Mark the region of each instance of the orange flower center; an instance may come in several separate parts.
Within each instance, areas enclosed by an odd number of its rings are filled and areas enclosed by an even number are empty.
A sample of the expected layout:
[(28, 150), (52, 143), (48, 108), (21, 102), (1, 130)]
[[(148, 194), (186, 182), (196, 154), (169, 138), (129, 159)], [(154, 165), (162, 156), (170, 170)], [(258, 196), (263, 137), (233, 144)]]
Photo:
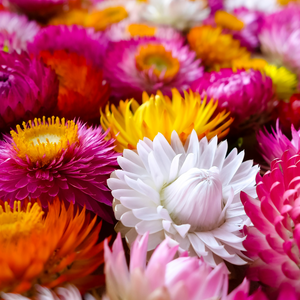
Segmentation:
[(153, 73), (157, 76), (161, 76), (162, 72), (164, 74), (163, 77), (165, 79), (169, 79), (174, 77), (178, 73), (180, 66), (178, 59), (173, 57), (171, 51), (167, 51), (163, 45), (147, 44), (149, 45), (143, 45), (139, 47), (138, 52), (135, 57), (138, 70), (143, 71), (148, 71), (153, 68)]
[(215, 14), (215, 19), (216, 25), (220, 26), (220, 27), (232, 30), (236, 30), (239, 31), (243, 29), (244, 27), (244, 23), (236, 17), (228, 12), (219, 10)]
[(277, 0), (277, 1), (279, 4), (285, 6), (283, 5), (287, 5), (292, 2), (299, 2), (299, 0)]
[(156, 31), (156, 27), (150, 26), (143, 24), (131, 24), (129, 25), (128, 25), (127, 29), (129, 33), (132, 37), (150, 37), (155, 36)]
[(17, 132), (11, 130), (11, 135), (13, 139), (18, 156), (24, 160), (28, 157), (33, 162), (39, 161), (42, 167), (54, 159), (60, 156), (63, 150), (68, 148), (72, 144), (78, 142), (78, 126), (72, 121), (68, 121), (66, 125), (64, 118), (60, 120), (59, 118), (52, 117), (52, 119), (49, 118), (47, 123), (44, 116), (42, 122), (41, 119), (34, 119), (35, 122), (29, 121), (29, 128), (27, 127), (25, 122), (23, 122), (23, 129), (17, 124)]

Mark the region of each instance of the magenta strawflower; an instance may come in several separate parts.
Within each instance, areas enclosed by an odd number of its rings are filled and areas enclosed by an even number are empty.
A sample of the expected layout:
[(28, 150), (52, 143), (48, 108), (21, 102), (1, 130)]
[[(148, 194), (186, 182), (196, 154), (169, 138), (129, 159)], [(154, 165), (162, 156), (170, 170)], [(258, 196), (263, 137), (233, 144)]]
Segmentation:
[(27, 197), (39, 198), (44, 207), (57, 196), (66, 201), (79, 204), (94, 212), (106, 220), (112, 222), (112, 197), (106, 185), (106, 180), (117, 165), (117, 155), (114, 151), (113, 139), (106, 140), (106, 133), (102, 133), (102, 127), (89, 128), (81, 123), (52, 117), (52, 119), (35, 120), (27, 125), (23, 123), (24, 130), (18, 125), (16, 131), (11, 131), (11, 136), (4, 136), (5, 140), (0, 142), (0, 198), (4, 200), (23, 200)]
[(286, 151), (281, 158), (273, 161), (271, 165), (271, 170), (266, 173), (263, 177), (257, 175), (257, 193), (259, 199), (255, 199), (244, 193), (240, 194), (247, 214), (250, 218), (254, 226), (246, 229), (247, 237), (243, 244), (247, 251), (247, 255), (254, 260), (250, 267), (248, 274), (249, 279), (255, 281), (259, 281), (275, 290), (283, 283), (288, 283), (295, 288), (298, 298), (300, 295), (300, 287), (299, 283), (300, 277), (300, 257), (299, 253), (300, 241), (300, 204), (299, 197), (300, 187), (299, 183), (300, 167), (300, 154), (292, 155)]
[(150, 94), (155, 94), (159, 90), (166, 95), (171, 95), (171, 89), (176, 88), (180, 91), (188, 89), (191, 83), (203, 75), (203, 69), (200, 65), (200, 60), (197, 60), (195, 53), (189, 50), (188, 46), (184, 46), (178, 39), (174, 40), (161, 40), (154, 37), (150, 38), (145, 38), (133, 39), (109, 44), (104, 65), (105, 76), (111, 85), (113, 96), (119, 99), (134, 98), (139, 101), (141, 101), (142, 92), (145, 91)]
[(40, 29), (40, 26), (34, 21), (29, 21), (26, 16), (13, 13), (6, 11), (0, 11), (0, 48), (12, 53), (15, 49), (18, 53), (22, 50), (27, 50), (27, 43), (33, 40), (34, 37)]
[(57, 104), (58, 86), (58, 81), (55, 72), (43, 64), (41, 60), (36, 59), (32, 59), (23, 51), (20, 55), (15, 52), (10, 54), (2, 51), (0, 53), (0, 130), (6, 130), (20, 122), (29, 120), (30, 118), (46, 116), (51, 116)]
[(300, 5), (290, 4), (285, 8), (266, 17), (263, 24), (259, 38), (260, 38), (261, 46), (262, 51), (268, 56), (268, 58), (278, 65), (284, 65), (293, 71), (299, 74), (300, 70), (300, 54), (299, 50), (300, 28)]
[(236, 72), (231, 69), (222, 69), (218, 72), (205, 73), (204, 76), (192, 84), (191, 89), (198, 92), (203, 96), (207, 95), (209, 99), (212, 98), (218, 100), (219, 107), (222, 109), (226, 108), (227, 110), (231, 111), (231, 116), (235, 118), (235, 120), (233, 124), (238, 125), (248, 120), (251, 116), (260, 114), (266, 111), (269, 103), (273, 96), (272, 80), (269, 77), (262, 75), (260, 71), (250, 70), (247, 71), (243, 70), (237, 70)]
[(272, 127), (272, 133), (270, 133), (266, 130), (260, 130), (257, 134), (257, 139), (260, 149), (262, 155), (266, 162), (270, 165), (273, 160), (277, 158), (281, 158), (284, 152), (288, 150), (291, 155), (295, 155), (295, 154), (299, 153), (300, 147), (300, 131), (295, 130), (294, 126), (291, 124), (291, 129), (292, 139), (290, 140), (287, 136), (283, 134), (280, 128), (279, 120), (277, 120), (276, 125), (276, 130)]
[(48, 51), (63, 50), (76, 53), (83, 56), (95, 66), (100, 67), (103, 65), (103, 58), (107, 44), (107, 40), (102, 32), (95, 33), (94, 29), (92, 28), (85, 29), (75, 25), (71, 26), (60, 25), (58, 26), (48, 26), (44, 28), (37, 34), (32, 42), (28, 44), (28, 51), (33, 54), (37, 55), (44, 50)]

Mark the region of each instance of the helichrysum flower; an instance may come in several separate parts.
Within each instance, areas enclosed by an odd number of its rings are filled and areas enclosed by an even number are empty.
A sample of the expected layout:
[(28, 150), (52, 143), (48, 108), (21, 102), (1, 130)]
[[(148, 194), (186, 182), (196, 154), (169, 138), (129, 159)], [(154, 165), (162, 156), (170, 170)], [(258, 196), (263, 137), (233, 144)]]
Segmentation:
[(41, 51), (39, 55), (47, 66), (51, 67), (57, 74), (59, 81), (59, 86), (58, 105), (56, 110), (56, 114), (67, 119), (79, 118), (84, 121), (95, 120), (96, 118), (98, 122), (100, 115), (99, 108), (103, 106), (108, 100), (110, 92), (109, 85), (103, 80), (103, 73), (101, 69), (88, 63), (84, 56), (80, 56), (75, 53), (69, 53), (64, 50), (57, 50), (52, 53), (48, 51)]
[(101, 111), (101, 125), (105, 130), (109, 129), (109, 135), (115, 139), (116, 151), (122, 152), (125, 149), (135, 149), (139, 140), (141, 140), (145, 137), (153, 140), (158, 133), (162, 133), (169, 142), (171, 141), (171, 133), (175, 130), (179, 135), (182, 142), (185, 142), (194, 129), (200, 139), (205, 136), (209, 139), (217, 135), (219, 138), (223, 138), (229, 131), (229, 127), (233, 120), (225, 110), (218, 114), (214, 114), (218, 104), (212, 100), (203, 99), (196, 93), (191, 92), (185, 94), (183, 98), (178, 91), (174, 88), (172, 100), (159, 92), (154, 96), (149, 97), (146, 93), (143, 96), (143, 104), (139, 105), (136, 100), (132, 99), (131, 100), (121, 101), (117, 109), (112, 103), (111, 110), (108, 103), (104, 112)]
[(13, 202), (13, 209), (6, 203), (1, 202), (0, 209), (0, 238), (1, 246), (0, 253), (1, 257), (0, 264), (1, 271), (0, 276), (0, 291), (7, 293), (18, 293), (31, 296), (35, 290), (34, 285), (38, 284), (51, 289), (64, 283), (73, 283), (83, 292), (87, 289), (103, 284), (104, 280), (103, 276), (90, 275), (103, 263), (103, 243), (97, 243), (101, 224), (96, 225), (96, 217), (92, 219), (86, 213), (84, 208), (80, 213), (71, 202), (67, 210), (60, 200), (56, 198), (45, 214), (39, 204), (26, 201), (22, 205), (20, 201)]
[(32, 42), (28, 44), (28, 51), (38, 56), (41, 50), (49, 51), (53, 52), (56, 50), (64, 50), (76, 53), (83, 56), (91, 63), (97, 67), (102, 67), (103, 63), (103, 59), (105, 51), (107, 45), (107, 41), (105, 37), (101, 32), (97, 33), (96, 34), (92, 28), (87, 29), (76, 26), (65, 26), (63, 25), (59, 26), (48, 26), (41, 29)]
[(259, 36), (262, 50), (276, 65), (284, 65), (299, 74), (300, 72), (300, 64), (299, 45), (298, 41), (300, 37), (300, 6), (296, 5), (289, 5), (288, 7), (266, 17)]
[(271, 163), (271, 170), (262, 177), (257, 176), (257, 193), (259, 199), (255, 199), (244, 192), (241, 196), (247, 214), (250, 218), (254, 226), (247, 229), (247, 239), (243, 242), (248, 254), (254, 261), (250, 266), (248, 273), (248, 278), (254, 281), (259, 281), (264, 284), (269, 286), (276, 290), (283, 283), (288, 283), (296, 289), (298, 298), (300, 294), (300, 288), (299, 284), (300, 274), (299, 267), (300, 263), (299, 256), (299, 191), (300, 158), (299, 154), (293, 155), (286, 151), (281, 158)]
[(0, 11), (0, 46), (1, 50), (4, 50), (8, 52), (13, 52), (14, 50), (21, 53), (21, 50), (27, 50), (27, 43), (33, 40), (34, 37), (40, 29), (39, 25), (34, 21), (29, 21), (26, 16), (13, 13), (6, 11)]
[(280, 9), (280, 1), (283, 1), (281, 0), (266, 0), (262, 1), (258, 0), (224, 0), (224, 6), (227, 11), (233, 11), (234, 9), (244, 7), (250, 10), (259, 11), (266, 13), (270, 13), (279, 9)]
[(137, 144), (137, 151), (124, 150), (123, 157), (117, 158), (121, 169), (112, 173), (108, 183), (114, 197), (114, 210), (116, 219), (120, 221), (115, 230), (122, 232), (131, 246), (137, 234), (150, 233), (149, 238), (148, 251), (152, 250), (168, 236), (176, 245), (178, 242), (180, 251), (189, 251), (190, 255), (202, 257), (209, 265), (214, 266), (224, 260), (234, 264), (241, 265), (246, 263), (242, 243), (245, 238), (241, 230), (248, 220), (240, 199), (240, 191), (245, 190), (255, 198), (255, 176), (260, 168), (253, 166), (251, 161), (243, 162), (244, 152), (237, 154), (236, 148), (226, 157), (228, 148), (227, 141), (217, 144), (217, 136), (208, 142), (206, 137), (199, 140), (194, 130), (184, 146), (180, 140), (178, 134), (174, 131), (171, 138), (171, 145), (160, 132), (152, 142), (147, 138)]
[(271, 163), (275, 158), (280, 159), (285, 151), (288, 151), (292, 155), (299, 153), (300, 147), (300, 131), (295, 130), (294, 126), (292, 124), (291, 129), (292, 138), (291, 140), (285, 135), (282, 132), (279, 125), (279, 120), (277, 120), (276, 126), (276, 130), (272, 128), (272, 133), (270, 133), (266, 130), (260, 130), (257, 134), (257, 139), (260, 149), (260, 151), (263, 157), (268, 164), (271, 165)]
[(53, 117), (48, 119), (29, 121), (29, 125), (23, 124), (23, 129), (18, 125), (16, 131), (11, 131), (11, 136), (6, 136), (4, 141), (0, 142), (0, 197), (5, 200), (12, 199), (23, 200), (27, 197), (40, 199), (44, 207), (57, 196), (68, 202), (76, 203), (93, 211), (106, 220), (111, 221), (111, 207), (112, 198), (106, 186), (106, 180), (117, 164), (112, 140), (105, 141), (106, 133), (102, 132), (101, 127), (89, 128), (79, 122), (61, 120)]
[(232, 35), (223, 33), (221, 27), (214, 27), (207, 25), (204, 25), (192, 28), (188, 34), (187, 38), (189, 43), (191, 47), (196, 53), (198, 58), (200, 58), (206, 67), (216, 69), (230, 67), (232, 66), (232, 61), (236, 59), (246, 58), (250, 57), (250, 52), (248, 52), (246, 48), (240, 46), (240, 41), (234, 39)]
[(158, 89), (163, 93), (170, 96), (172, 88), (176, 88), (181, 91), (188, 89), (191, 83), (203, 75), (203, 69), (200, 65), (200, 61), (196, 60), (195, 53), (189, 50), (188, 46), (182, 44), (182, 41), (176, 40), (163, 40), (154, 38), (145, 38), (133, 39), (109, 44), (106, 54), (106, 58), (104, 64), (105, 75), (112, 88), (112, 95), (119, 99), (134, 98), (140, 102), (143, 90), (151, 94), (155, 94)]
[(14, 52), (10, 54), (2, 51), (0, 53), (0, 130), (6, 130), (20, 122), (29, 120), (31, 118), (51, 115), (57, 104), (58, 86), (58, 81), (54, 71), (44, 65), (42, 61), (36, 58), (32, 59), (24, 52), (20, 54)]
[(248, 120), (253, 115), (258, 115), (266, 111), (269, 103), (273, 96), (272, 81), (269, 77), (263, 75), (260, 71), (250, 70), (247, 71), (243, 70), (238, 70), (235, 72), (231, 69), (222, 69), (218, 72), (205, 73), (204, 77), (193, 83), (191, 89), (198, 92), (203, 96), (207, 95), (208, 98), (218, 99), (219, 108), (226, 109), (231, 112), (231, 116), (235, 118), (234, 123), (236, 126)]
[(164, 25), (168, 25), (173, 27), (179, 30), (185, 30), (190, 28), (200, 23), (207, 17), (210, 12), (209, 8), (204, 1), (197, 1), (175, 0), (148, 0), (145, 7), (143, 11), (142, 17), (147, 21), (157, 24)]

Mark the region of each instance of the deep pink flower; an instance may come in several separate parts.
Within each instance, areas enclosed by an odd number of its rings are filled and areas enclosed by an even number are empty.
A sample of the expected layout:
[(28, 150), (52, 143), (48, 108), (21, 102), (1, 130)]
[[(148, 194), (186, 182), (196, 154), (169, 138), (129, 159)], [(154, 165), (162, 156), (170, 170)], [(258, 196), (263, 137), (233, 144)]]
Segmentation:
[(106, 185), (106, 180), (117, 165), (117, 155), (114, 151), (113, 139), (106, 140), (106, 133), (102, 133), (102, 127), (89, 128), (81, 123), (70, 121), (66, 125), (64, 119), (52, 118), (46, 122), (44, 118), (26, 125), (24, 130), (17, 126), (17, 133), (12, 131), (10, 136), (4, 136), (5, 140), (0, 142), (0, 198), (4, 200), (22, 200), (28, 197), (40, 199), (44, 207), (56, 196), (68, 202), (76, 203), (94, 212), (106, 220), (112, 222), (112, 196)]
[(37, 34), (32, 42), (28, 44), (28, 51), (33, 54), (37, 55), (44, 50), (48, 51), (65, 50), (76, 53), (85, 57), (90, 62), (97, 67), (102, 67), (104, 54), (107, 44), (107, 40), (102, 32), (95, 33), (94, 28), (82, 28), (76, 25), (72, 26), (58, 25), (60, 26), (48, 26), (44, 28)]
[(299, 196), (300, 184), (300, 154), (292, 155), (287, 150), (281, 158), (273, 161), (271, 165), (271, 170), (266, 173), (263, 177), (257, 176), (257, 189), (258, 199), (254, 199), (243, 192), (241, 198), (244, 204), (246, 213), (250, 218), (254, 225), (245, 230), (248, 235), (243, 244), (247, 251), (247, 255), (254, 260), (248, 272), (248, 277), (250, 280), (259, 281), (271, 287), (276, 290), (283, 283), (288, 283), (295, 288), (299, 298), (300, 295), (300, 287), (299, 283), (300, 277), (300, 257), (299, 253), (300, 239), (300, 200)]
[(43, 64), (41, 60), (35, 59), (31, 59), (25, 52), (18, 54), (15, 52), (10, 54), (2, 51), (0, 53), (0, 129), (5, 130), (15, 125), (19, 122), (26, 121), (34, 117), (51, 116), (57, 104), (58, 86), (58, 81), (55, 72)]
[(203, 77), (193, 83), (191, 89), (198, 92), (203, 96), (207, 95), (209, 100), (211, 98), (218, 100), (219, 106), (222, 109), (226, 108), (227, 110), (231, 111), (231, 116), (235, 118), (234, 124), (237, 125), (247, 120), (254, 115), (258, 115), (266, 111), (269, 103), (273, 96), (272, 79), (262, 75), (260, 71), (250, 70), (247, 71), (243, 70), (238, 70), (235, 72), (231, 69), (222, 69), (218, 72), (205, 73)]
[(134, 98), (141, 101), (143, 90), (150, 94), (155, 94), (159, 89), (163, 94), (171, 96), (171, 89), (175, 88), (180, 91), (188, 89), (191, 83), (203, 75), (203, 67), (200, 66), (200, 61), (196, 59), (196, 54), (189, 50), (188, 46), (184, 45), (181, 40), (163, 40), (154, 38), (145, 38), (133, 39), (109, 44), (104, 65), (105, 76), (111, 85), (113, 96), (119, 99)]

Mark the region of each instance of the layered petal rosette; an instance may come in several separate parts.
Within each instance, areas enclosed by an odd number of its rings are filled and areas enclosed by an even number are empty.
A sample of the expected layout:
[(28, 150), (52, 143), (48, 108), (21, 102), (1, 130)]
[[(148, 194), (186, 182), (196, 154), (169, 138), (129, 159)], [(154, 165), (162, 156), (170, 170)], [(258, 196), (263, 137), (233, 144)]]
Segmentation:
[(259, 71), (251, 70), (237, 70), (236, 72), (231, 69), (222, 69), (218, 72), (205, 73), (203, 77), (192, 84), (191, 89), (200, 93), (200, 95), (205, 96), (209, 98), (218, 99), (219, 107), (224, 110), (225, 108), (231, 112), (231, 116), (235, 118), (234, 123), (236, 126), (248, 120), (251, 116), (260, 114), (267, 111), (268, 103), (272, 100), (273, 96), (272, 79), (264, 75)]
[(281, 10), (266, 17), (259, 36), (262, 50), (268, 57), (271, 60), (278, 65), (284, 65), (299, 74), (300, 70), (300, 55), (298, 50), (299, 46), (300, 32), (300, 6), (291, 4), (286, 8)]
[(145, 38), (133, 39), (109, 44), (106, 54), (106, 58), (104, 64), (104, 69), (105, 75), (112, 88), (112, 95), (118, 99), (123, 98), (134, 98), (139, 101), (141, 101), (143, 91), (155, 94), (158, 89), (164, 94), (171, 95), (171, 89), (176, 88), (181, 91), (189, 88), (191, 83), (203, 75), (203, 69), (200, 65), (200, 61), (195, 59), (195, 53), (189, 50), (188, 46), (182, 44), (182, 41), (176, 40), (162, 40), (154, 38)]
[(204, 1), (197, 1), (175, 0), (149, 0), (146, 5), (143, 11), (143, 18), (147, 21), (157, 24), (164, 25), (168, 25), (173, 27), (179, 30), (185, 30), (190, 28), (202, 22), (210, 13), (210, 9)]
[(247, 259), (242, 252), (245, 248), (241, 245), (245, 237), (241, 231), (244, 225), (249, 223), (240, 199), (240, 192), (244, 190), (256, 198), (255, 183), (255, 176), (260, 168), (253, 166), (251, 161), (243, 162), (244, 152), (237, 154), (236, 148), (226, 157), (228, 146), (226, 141), (217, 144), (217, 136), (208, 143), (206, 136), (199, 141), (195, 131), (193, 131), (188, 141), (183, 145), (177, 133), (173, 131), (170, 145), (161, 133), (154, 138), (153, 142), (146, 138), (138, 143), (136, 152), (131, 150), (124, 150), (123, 157), (117, 158), (121, 169), (113, 172), (108, 182), (114, 197), (114, 209), (115, 215), (119, 222), (115, 230), (122, 232), (131, 246), (138, 234), (150, 233), (149, 238), (148, 251), (152, 250), (168, 236), (172, 242), (179, 245), (179, 251), (189, 251), (190, 255), (202, 257), (209, 264), (214, 267), (224, 259), (230, 263), (240, 265), (245, 264)]
[(24, 52), (17, 54), (16, 52), (9, 54), (2, 51), (0, 53), (0, 130), (6, 130), (22, 121), (26, 121), (34, 117), (51, 116), (57, 104), (58, 86), (58, 81), (55, 72), (44, 65), (42, 61), (36, 58), (32, 59)]
[(39, 55), (40, 51), (49, 51), (53, 52), (56, 50), (65, 50), (69, 52), (73, 52), (83, 56), (91, 63), (97, 67), (102, 67), (104, 54), (107, 44), (107, 40), (101, 32), (97, 33), (91, 28), (87, 29), (76, 26), (68, 26), (63, 25), (59, 26), (48, 26), (41, 29), (32, 42), (28, 44), (28, 51), (33, 54)]
[(9, 52), (13, 52), (14, 50), (20, 53), (22, 49), (23, 50), (27, 50), (27, 43), (33, 40), (34, 36), (37, 34), (40, 29), (39, 25), (34, 21), (29, 21), (26, 16), (22, 16), (17, 14), (6, 11), (0, 11), (0, 48), (5, 50)]
[(243, 244), (247, 250), (247, 254), (255, 261), (250, 266), (248, 273), (248, 278), (254, 281), (259, 281), (275, 290), (283, 283), (288, 283), (296, 289), (298, 299), (300, 292), (299, 280), (300, 276), (299, 265), (300, 265), (299, 254), (299, 192), (300, 158), (299, 154), (291, 155), (287, 150), (281, 158), (272, 162), (271, 169), (263, 177), (257, 176), (257, 188), (258, 200), (244, 193), (240, 194), (247, 214), (250, 218), (254, 226), (246, 229), (247, 237)]
[(112, 140), (105, 140), (106, 134), (102, 132), (101, 127), (89, 128), (81, 123), (62, 119), (52, 117), (47, 120), (35, 119), (34, 122), (29, 121), (28, 126), (23, 122), (23, 129), (18, 125), (16, 131), (11, 131), (11, 136), (6, 136), (5, 141), (1, 141), (0, 148), (0, 197), (5, 200), (17, 199), (23, 201), (26, 197), (39, 198), (45, 208), (57, 195), (64, 201), (78, 204), (94, 212), (106, 220), (112, 222), (111, 207), (112, 199), (106, 184), (106, 180), (117, 164), (116, 157)]

